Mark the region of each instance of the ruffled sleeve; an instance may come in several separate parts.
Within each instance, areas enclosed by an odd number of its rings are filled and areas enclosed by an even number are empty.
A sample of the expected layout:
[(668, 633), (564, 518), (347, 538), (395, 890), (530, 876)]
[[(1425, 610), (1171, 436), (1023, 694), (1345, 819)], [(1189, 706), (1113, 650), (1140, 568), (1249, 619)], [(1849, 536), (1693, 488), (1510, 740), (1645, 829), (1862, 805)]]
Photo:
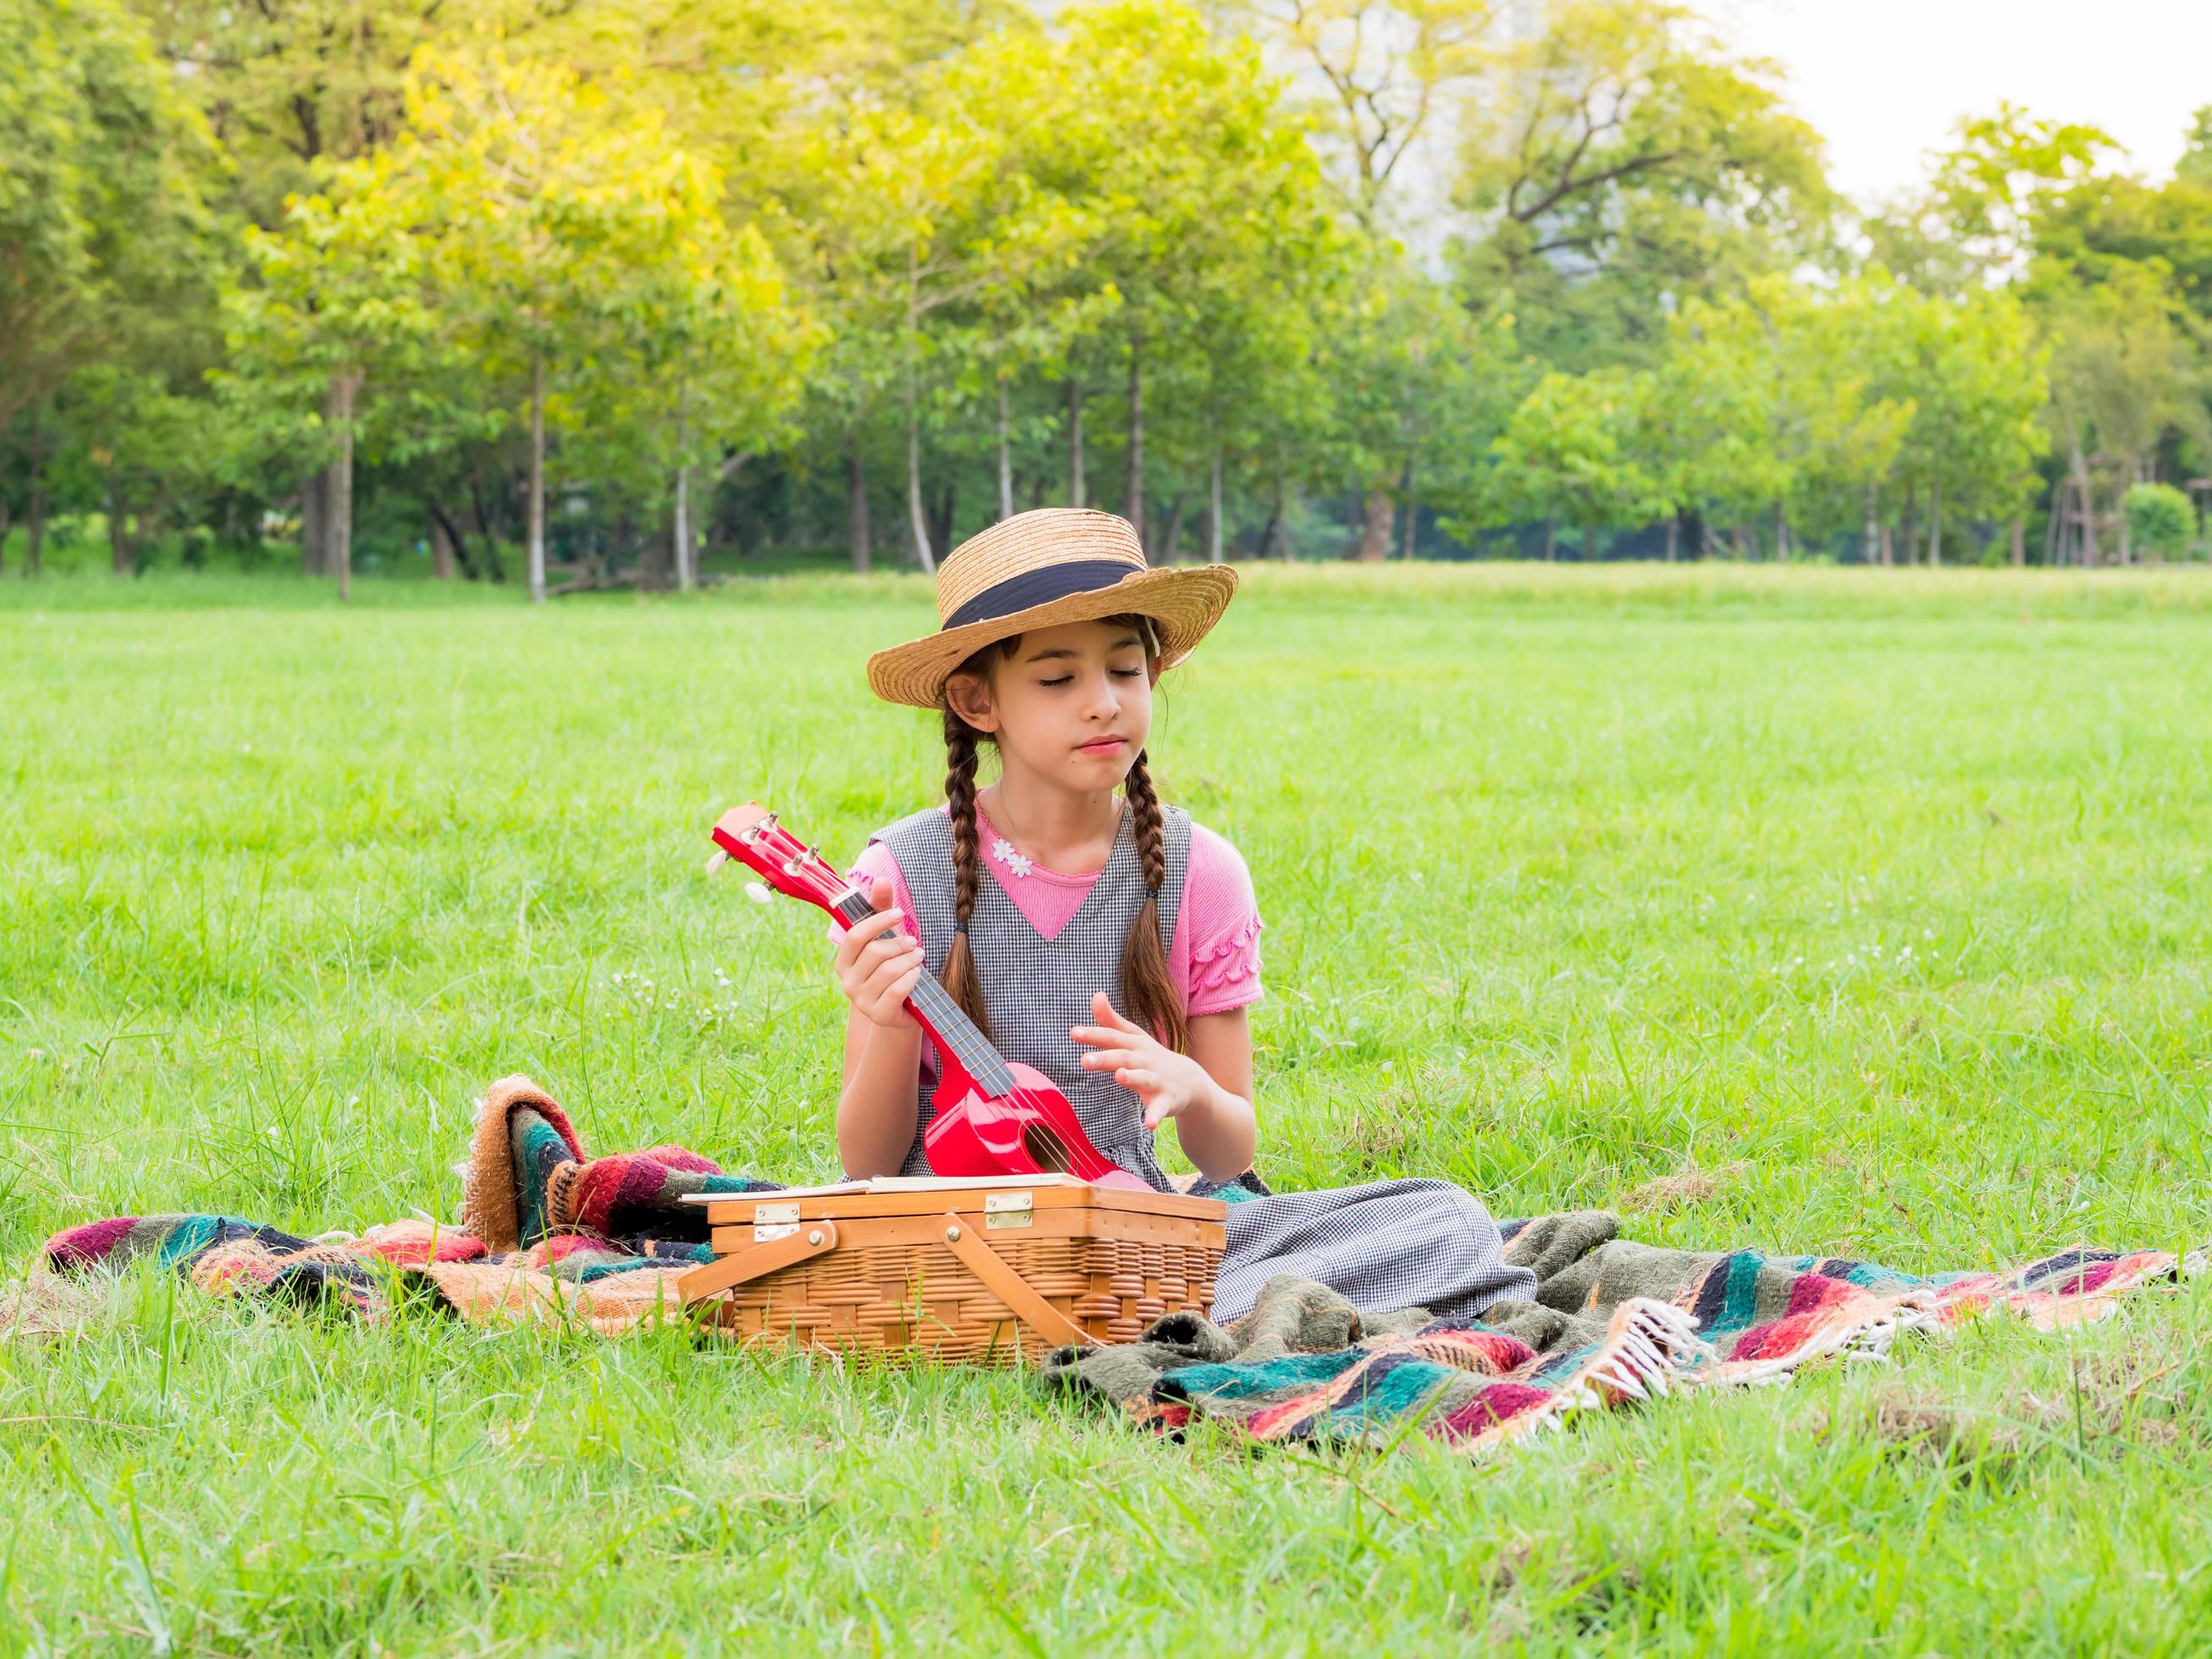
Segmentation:
[[(919, 942), (920, 933), (913, 915), (910, 895), (902, 873), (887, 846), (879, 842), (871, 842), (846, 873), (848, 878), (864, 891), (871, 891), (876, 879), (888, 879), (892, 884), (892, 904), (902, 911), (901, 930)], [(833, 945), (842, 939), (845, 931), (842, 923), (831, 918), (827, 923), (826, 936)]]
[(1193, 1018), (1249, 1005), (1262, 997), (1259, 937), (1265, 924), (1258, 914), (1252, 881), (1242, 855), (1223, 836), (1194, 824), (1180, 927), (1188, 941), (1189, 980), (1185, 998), (1186, 1014)]

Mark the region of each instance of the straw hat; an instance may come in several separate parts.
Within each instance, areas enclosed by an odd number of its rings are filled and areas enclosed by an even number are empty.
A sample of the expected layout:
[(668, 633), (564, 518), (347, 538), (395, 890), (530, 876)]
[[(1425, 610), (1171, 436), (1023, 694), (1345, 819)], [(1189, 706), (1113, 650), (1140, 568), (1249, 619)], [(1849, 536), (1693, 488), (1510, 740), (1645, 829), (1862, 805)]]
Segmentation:
[(1014, 514), (966, 541), (947, 556), (936, 572), (940, 631), (875, 653), (866, 662), (870, 686), (885, 701), (925, 708), (938, 707), (945, 678), (971, 654), (997, 639), (1058, 624), (1134, 612), (1152, 618), (1158, 625), (1164, 669), (1183, 659), (1215, 623), (1235, 591), (1237, 574), (1227, 565), (1152, 569), (1130, 521), (1109, 513), (1079, 508), (1045, 508)]

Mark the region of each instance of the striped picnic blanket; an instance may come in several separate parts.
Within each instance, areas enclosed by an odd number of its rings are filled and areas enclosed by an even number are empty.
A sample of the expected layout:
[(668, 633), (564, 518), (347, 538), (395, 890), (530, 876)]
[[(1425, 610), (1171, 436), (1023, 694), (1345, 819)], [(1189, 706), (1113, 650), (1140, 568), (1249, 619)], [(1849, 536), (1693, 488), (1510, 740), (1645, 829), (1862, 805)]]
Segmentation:
[[(1192, 1315), (1170, 1316), (1137, 1342), (1048, 1358), (1048, 1382), (1110, 1402), (1134, 1421), (1166, 1432), (1212, 1419), (1258, 1441), (1321, 1440), (1385, 1444), (1417, 1433), (1485, 1451), (1590, 1409), (1608, 1409), (1693, 1387), (1780, 1380), (1810, 1361), (1847, 1352), (1879, 1357), (1901, 1330), (1939, 1330), (1990, 1311), (2009, 1312), (2044, 1329), (2105, 1316), (2124, 1293), (2196, 1270), (2201, 1259), (2159, 1251), (2063, 1250), (2008, 1270), (1915, 1275), (1844, 1258), (1665, 1249), (1622, 1238), (1611, 1212), (1588, 1210), (1501, 1223), (1508, 1260), (1534, 1272), (1536, 1299), (1492, 1304), (1480, 1321), (1433, 1321), (1421, 1310), (1359, 1310), (1322, 1285), (1287, 1277), (1270, 1282), (1252, 1313), (1224, 1329)], [(410, 1218), (354, 1233), (302, 1237), (233, 1217), (189, 1213), (118, 1217), (65, 1230), (47, 1242), (47, 1265), (69, 1274), (148, 1259), (209, 1291), (325, 1303), (374, 1320), (416, 1291), (471, 1322), (570, 1326), (611, 1336), (683, 1316), (674, 1281), (711, 1255), (702, 1208), (681, 1202), (685, 1193), (772, 1191), (776, 1183), (729, 1174), (680, 1146), (591, 1158), (562, 1107), (526, 1079), (508, 1078), (489, 1090), (477, 1119), (459, 1225)]]
[(1251, 1316), (1225, 1331), (1188, 1315), (1163, 1321), (1140, 1342), (1086, 1354), (1061, 1350), (1047, 1368), (1054, 1382), (1109, 1401), (1137, 1421), (1166, 1431), (1211, 1419), (1261, 1442), (1304, 1440), (1390, 1443), (1416, 1433), (1483, 1452), (1592, 1409), (1610, 1409), (1692, 1388), (1781, 1381), (1808, 1363), (1845, 1352), (1879, 1358), (1903, 1330), (1938, 1331), (1989, 1312), (2011, 1313), (2042, 1330), (2105, 1317), (2124, 1293), (2202, 1268), (2203, 1259), (2160, 1251), (2063, 1250), (2006, 1270), (1915, 1275), (1847, 1258), (1663, 1249), (1621, 1238), (1613, 1213), (1587, 1210), (1503, 1223), (1507, 1261), (1531, 1267), (1539, 1281), (1534, 1302), (1492, 1304), (1478, 1322), (1430, 1321), (1420, 1310), (1364, 1314), (1324, 1287), (1290, 1278), (1270, 1283)]

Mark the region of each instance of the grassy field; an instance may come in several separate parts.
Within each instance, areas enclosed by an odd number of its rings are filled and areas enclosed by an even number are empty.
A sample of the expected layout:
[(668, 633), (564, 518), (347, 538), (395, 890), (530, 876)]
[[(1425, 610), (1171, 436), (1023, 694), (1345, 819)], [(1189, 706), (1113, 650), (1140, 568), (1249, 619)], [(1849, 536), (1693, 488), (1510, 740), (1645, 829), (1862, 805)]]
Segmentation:
[[(1268, 924), (1259, 1042), (1263, 1168), (1279, 1187), (1434, 1172), (1470, 1185), (1503, 1214), (1617, 1204), (1651, 1241), (1845, 1252), (1917, 1269), (1995, 1264), (2054, 1243), (2205, 1243), (2212, 1133), (2212, 580), (2159, 575), (1483, 569), (1261, 571), (1170, 694), (1152, 744), (1163, 790), (1244, 849)], [(1444, 1454), (1250, 1456), (1221, 1438), (1160, 1444), (997, 1376), (848, 1374), (648, 1339), (615, 1346), (404, 1317), (382, 1328), (201, 1302), (149, 1277), (109, 1284), (88, 1328), (59, 1342), (0, 1337), (0, 1650), (282, 1652), (794, 1650), (1399, 1652), (1465, 1646), (1735, 1652), (2201, 1651), (2212, 1608), (2212, 1299), (2200, 1285), (2069, 1338), (1995, 1325), (1765, 1391), (1616, 1414), (1484, 1468)], [(757, 794), (840, 851), (938, 788), (943, 762), (923, 716), (866, 699), (860, 655), (927, 624), (919, 582), (795, 578), (673, 600), (520, 605), (372, 581), (349, 614), (296, 581), (185, 578), (0, 584), (0, 1249), (13, 1277), (52, 1228), (117, 1212), (215, 1209), (306, 1231), (457, 1209), (456, 1159), (481, 1085), (525, 1070), (566, 1101), (596, 1147), (677, 1139), (761, 1174), (828, 1174), (840, 1011), (817, 923), (700, 878), (703, 829), (721, 805)], [(1942, 1411), (1969, 1429), (1948, 1460), (1914, 1429)]]

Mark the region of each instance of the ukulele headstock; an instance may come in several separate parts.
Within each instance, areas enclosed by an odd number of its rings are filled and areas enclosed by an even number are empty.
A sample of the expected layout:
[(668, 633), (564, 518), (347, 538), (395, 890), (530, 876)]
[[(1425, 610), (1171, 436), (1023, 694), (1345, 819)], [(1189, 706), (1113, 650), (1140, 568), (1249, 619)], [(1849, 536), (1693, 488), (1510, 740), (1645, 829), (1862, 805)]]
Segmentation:
[[(802, 843), (780, 823), (775, 814), (753, 802), (725, 812), (710, 832), (720, 853), (748, 866), (773, 890), (814, 904), (835, 914), (838, 902), (850, 888), (844, 876), (821, 857), (818, 848)], [(709, 863), (710, 871), (721, 860), (719, 856)]]

